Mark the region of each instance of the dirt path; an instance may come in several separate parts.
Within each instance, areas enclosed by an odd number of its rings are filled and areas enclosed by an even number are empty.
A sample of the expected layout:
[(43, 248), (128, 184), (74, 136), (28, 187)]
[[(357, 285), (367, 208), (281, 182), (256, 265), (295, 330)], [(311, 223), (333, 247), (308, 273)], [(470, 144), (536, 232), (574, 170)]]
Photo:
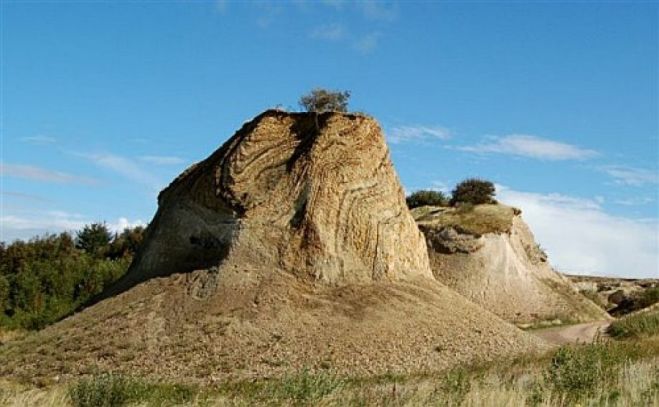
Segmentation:
[(589, 343), (594, 340), (598, 333), (603, 334), (611, 321), (604, 320), (602, 321), (598, 321), (580, 324), (542, 329), (531, 331), (536, 335), (550, 343), (560, 345), (572, 343)]

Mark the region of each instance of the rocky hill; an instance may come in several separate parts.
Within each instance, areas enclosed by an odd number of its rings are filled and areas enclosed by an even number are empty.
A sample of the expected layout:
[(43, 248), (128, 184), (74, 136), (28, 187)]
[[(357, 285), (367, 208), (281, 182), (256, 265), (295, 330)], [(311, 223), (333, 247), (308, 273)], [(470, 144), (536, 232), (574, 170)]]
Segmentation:
[(436, 370), (473, 360), (480, 361), (542, 349), (544, 343), (460, 296), (434, 278), (424, 240), (405, 204), (404, 194), (390, 160), (381, 130), (375, 119), (361, 115), (333, 113), (292, 113), (270, 110), (247, 123), (217, 151), (179, 176), (159, 197), (159, 209), (147, 231), (143, 247), (125, 277), (97, 304), (20, 342), (0, 347), (0, 374), (29, 378), (73, 375), (110, 370), (202, 381), (277, 375), (306, 367), (356, 374)]
[(543, 250), (537, 245), (531, 232), (521, 217), (521, 210), (498, 204), (490, 205), (466, 206), (462, 208), (424, 207), (415, 208), (412, 212), (421, 230), (425, 235), (432, 269), (436, 278), (466, 297), (504, 319), (523, 326), (545, 323), (579, 322), (609, 318), (606, 312), (578, 292), (567, 279), (552, 269)]

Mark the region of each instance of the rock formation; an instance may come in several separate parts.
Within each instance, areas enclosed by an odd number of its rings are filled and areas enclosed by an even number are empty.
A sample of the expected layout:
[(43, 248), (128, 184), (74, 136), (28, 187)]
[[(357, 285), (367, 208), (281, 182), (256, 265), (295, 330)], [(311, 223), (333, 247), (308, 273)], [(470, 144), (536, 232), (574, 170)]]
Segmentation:
[(453, 208), (427, 207), (415, 208), (412, 212), (426, 238), (432, 268), (436, 278), (466, 297), (506, 320), (522, 325), (544, 322), (576, 322), (605, 319), (609, 318), (605, 311), (578, 292), (567, 279), (552, 269), (544, 252), (536, 243), (531, 232), (521, 217), (521, 210), (501, 205), (480, 205), (472, 208)]
[[(126, 275), (102, 301), (20, 343), (0, 351), (0, 359), (14, 363), (0, 363), (0, 374), (32, 376), (66, 373), (72, 375), (94, 370), (118, 370), (132, 373), (206, 381), (284, 374), (305, 367), (354, 374), (439, 370), (463, 362), (509, 356), (543, 348), (543, 343), (448, 289), (433, 277), (424, 239), (408, 210), (377, 121), (364, 115), (329, 113), (290, 113), (271, 110), (247, 123), (215, 153), (186, 171), (159, 195), (159, 209), (148, 228), (143, 246)], [(11, 373), (3, 366), (17, 366)]]
[(160, 194), (158, 211), (145, 239), (145, 247), (128, 272), (127, 280), (138, 281), (157, 276), (218, 265), (227, 258), (290, 271), (302, 277), (308, 274), (315, 280), (338, 284), (432, 276), (424, 248), (425, 242), (406, 207), (403, 194), (377, 123), (365, 116), (329, 114), (317, 116), (268, 111), (246, 125), (220, 149), (205, 160), (187, 170)]

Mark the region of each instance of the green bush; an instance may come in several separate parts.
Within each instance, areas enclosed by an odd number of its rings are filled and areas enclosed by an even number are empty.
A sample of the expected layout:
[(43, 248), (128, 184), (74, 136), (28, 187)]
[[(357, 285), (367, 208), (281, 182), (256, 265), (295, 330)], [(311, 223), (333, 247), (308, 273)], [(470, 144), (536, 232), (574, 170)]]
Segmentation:
[(75, 407), (117, 407), (126, 405), (130, 400), (135, 400), (137, 395), (135, 383), (129, 379), (120, 375), (106, 374), (86, 379), (82, 379), (69, 389), (69, 393), (72, 403)]
[(445, 194), (440, 191), (428, 190), (419, 190), (409, 195), (406, 199), (406, 203), (409, 209), (412, 209), (417, 207), (429, 205), (430, 206), (447, 206), (449, 201)]
[(659, 335), (659, 310), (653, 310), (655, 311), (642, 312), (622, 318), (610, 324), (607, 330), (607, 333), (614, 338), (632, 338), (646, 336)]
[(643, 291), (641, 295), (639, 301), (639, 309), (648, 307), (655, 304), (655, 303), (659, 303), (659, 287), (652, 287)]
[(467, 203), (475, 205), (496, 203), (495, 197), (495, 188), (492, 182), (476, 178), (472, 178), (463, 181), (458, 184), (452, 192), (450, 204), (454, 206)]
[(325, 89), (316, 88), (309, 93), (301, 97), (299, 101), (299, 105), (308, 112), (316, 112), (320, 113), (330, 111), (347, 112), (348, 106), (348, 100), (350, 97), (350, 91), (333, 91)]
[(567, 400), (574, 401), (593, 395), (599, 387), (614, 383), (625, 356), (613, 347), (595, 343), (576, 347), (569, 347), (565, 346), (558, 349), (552, 358), (549, 366), (544, 374), (545, 380), (554, 393), (564, 396)]
[(145, 403), (149, 405), (176, 405), (191, 402), (198, 392), (195, 388), (178, 384), (172, 385), (168, 384), (152, 383), (120, 374), (107, 373), (80, 380), (69, 388), (69, 396), (74, 407), (118, 407), (136, 403)]
[(304, 405), (313, 404), (325, 397), (338, 390), (345, 385), (344, 380), (328, 372), (323, 372), (314, 374), (305, 369), (298, 374), (287, 376), (280, 380), (273, 382), (272, 385), (265, 388), (262, 394), (266, 399), (277, 400), (286, 400), (296, 405)]

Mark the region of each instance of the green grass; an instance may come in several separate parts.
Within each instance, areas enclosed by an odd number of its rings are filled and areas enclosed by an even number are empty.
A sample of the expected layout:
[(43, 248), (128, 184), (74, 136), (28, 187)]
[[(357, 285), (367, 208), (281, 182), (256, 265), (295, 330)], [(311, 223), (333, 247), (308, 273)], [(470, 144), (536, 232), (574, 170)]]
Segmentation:
[(74, 407), (118, 407), (136, 403), (144, 403), (155, 406), (190, 403), (198, 392), (196, 388), (178, 384), (171, 384), (153, 383), (129, 376), (108, 373), (93, 376), (79, 381), (70, 387), (68, 394)]
[(615, 338), (635, 338), (655, 335), (659, 335), (659, 309), (648, 311), (649, 312), (642, 312), (624, 317), (611, 323), (607, 331), (609, 335)]
[(413, 216), (418, 223), (422, 225), (434, 225), (446, 227), (451, 226), (464, 233), (475, 235), (482, 235), (488, 233), (505, 233), (511, 231), (513, 219), (518, 210), (514, 208), (498, 204), (485, 204), (483, 205), (466, 205), (456, 208), (422, 207), (412, 210)]

